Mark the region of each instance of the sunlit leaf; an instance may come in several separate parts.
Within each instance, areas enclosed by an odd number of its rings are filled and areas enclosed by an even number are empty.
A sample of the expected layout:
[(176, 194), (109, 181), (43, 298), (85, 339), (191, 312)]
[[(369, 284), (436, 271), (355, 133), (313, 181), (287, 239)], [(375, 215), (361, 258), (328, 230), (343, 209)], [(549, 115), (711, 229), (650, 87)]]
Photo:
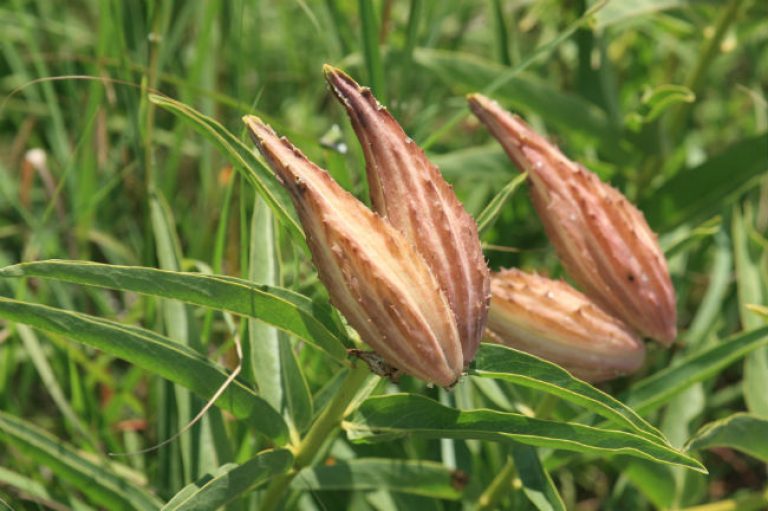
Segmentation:
[(344, 422), (343, 426), (352, 441), (381, 441), (404, 437), (476, 439), (500, 442), (517, 442), (529, 445), (604, 455), (617, 454), (626, 454), (652, 460), (661, 463), (677, 465), (702, 472), (707, 472), (699, 462), (659, 441), (655, 442), (645, 437), (622, 431), (596, 428), (579, 424), (536, 419), (521, 414), (486, 410), (459, 410), (444, 406), (423, 396), (407, 394), (396, 394), (369, 398), (350, 419)]

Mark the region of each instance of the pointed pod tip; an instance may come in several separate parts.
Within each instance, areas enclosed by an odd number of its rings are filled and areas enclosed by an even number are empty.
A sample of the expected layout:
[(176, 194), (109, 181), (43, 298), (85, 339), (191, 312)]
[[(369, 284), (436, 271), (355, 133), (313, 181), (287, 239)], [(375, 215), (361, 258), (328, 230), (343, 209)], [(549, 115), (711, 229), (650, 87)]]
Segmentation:
[(262, 140), (265, 135), (270, 136), (275, 136), (275, 134), (271, 127), (258, 117), (254, 115), (244, 115), (242, 120), (253, 137), (258, 140)]
[(471, 93), (469, 93), (465, 96), (468, 102), (478, 104), (488, 100), (489, 99), (485, 96), (479, 93), (475, 92)]
[(340, 72), (340, 69), (337, 68), (327, 63), (323, 63), (323, 72), (326, 77), (333, 74)]

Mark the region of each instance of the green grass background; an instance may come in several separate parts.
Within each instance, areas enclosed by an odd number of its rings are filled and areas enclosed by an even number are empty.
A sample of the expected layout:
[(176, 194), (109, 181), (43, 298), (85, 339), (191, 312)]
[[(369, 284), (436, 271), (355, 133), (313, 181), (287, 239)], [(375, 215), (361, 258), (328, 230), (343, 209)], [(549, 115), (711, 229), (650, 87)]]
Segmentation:
[[(361, 199), (367, 200), (362, 154), (343, 111), (327, 91), (321, 68), (331, 62), (371, 88), (414, 140), (428, 151), (469, 211), (476, 216), (518, 172), (469, 112), (463, 95), (480, 90), (520, 114), (568, 153), (624, 192), (644, 211), (667, 253), (678, 296), (680, 339), (670, 351), (649, 346), (649, 362), (641, 374), (601, 387), (615, 396), (630, 396), (638, 383), (684, 358), (715, 348), (726, 337), (765, 326), (768, 283), (768, 4), (758, 1), (613, 0), (471, 1), (98, 1), (8, 0), (0, 6), (0, 265), (55, 258), (225, 274), (282, 286), (323, 301), (314, 269), (283, 227), (276, 225), (228, 158), (188, 123), (148, 100), (150, 91), (176, 99), (215, 119), (247, 143), (240, 117), (251, 112), (264, 118)], [(104, 352), (10, 322), (0, 322), (0, 410), (67, 441), (81, 462), (107, 452), (134, 452), (117, 458), (124, 477), (150, 492), (131, 501), (153, 506), (227, 461), (242, 463), (270, 444), (217, 408), (172, 445), (146, 453), (135, 452), (167, 438), (193, 418), (204, 402), (186, 390)], [(232, 334), (239, 331), (246, 349), (242, 379), (262, 390), (275, 382), (258, 381), (260, 358), (251, 354), (258, 339), (273, 338), (293, 380), (278, 382), (290, 412), (290, 435), (300, 435), (324, 401), (340, 368), (322, 353), (268, 327), (177, 302), (41, 279), (2, 280), (0, 296), (87, 313), (160, 332), (230, 369), (237, 364)], [(719, 504), (705, 509), (757, 509), (767, 504), (765, 459), (743, 447), (700, 451), (708, 476), (628, 458), (546, 452), (546, 470), (568, 509), (647, 509)], [(468, 509), (501, 470), (519, 481), (499, 494), (497, 504), (510, 509), (547, 508), (530, 494), (501, 445), (414, 439), (391, 444), (353, 445), (339, 439), (329, 452), (334, 459), (379, 458), (426, 461), (464, 468), (470, 479), (470, 497), (419, 491), (318, 483), (311, 491), (297, 492), (287, 505), (309, 509)], [(768, 348), (762, 347), (680, 389), (643, 414), (679, 448), (701, 425), (745, 411), (755, 418), (768, 418)], [(40, 468), (49, 462), (38, 453), (0, 442), (0, 497), (16, 509), (112, 507), (111, 493), (95, 497), (77, 488), (83, 483)], [(559, 277), (564, 274), (521, 187), (503, 205), (483, 240), (491, 269), (514, 265)], [(536, 413), (561, 421), (576, 416), (573, 406), (503, 382), (498, 388), (471, 387), (478, 405)], [(445, 395), (406, 378), (400, 388), (421, 392), (460, 407), (466, 394)], [(360, 468), (360, 480), (388, 470), (375, 464)], [(255, 497), (244, 496), (229, 505), (235, 510), (255, 506)], [(748, 441), (760, 449), (768, 437), (753, 432)], [(31, 149), (43, 150), (45, 164), (35, 166)], [(526, 457), (518, 451), (515, 461), (520, 470)]]

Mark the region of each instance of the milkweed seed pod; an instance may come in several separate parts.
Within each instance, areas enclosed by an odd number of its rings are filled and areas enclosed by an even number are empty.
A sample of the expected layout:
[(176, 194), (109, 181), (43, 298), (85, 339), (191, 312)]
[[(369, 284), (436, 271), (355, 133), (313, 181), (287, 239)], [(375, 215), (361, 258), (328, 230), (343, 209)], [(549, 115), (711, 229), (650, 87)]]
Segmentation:
[(492, 275), (491, 284), (492, 295), (488, 321), (487, 337), (492, 341), (533, 354), (561, 365), (578, 377), (591, 382), (603, 381), (634, 372), (643, 365), (645, 354), (644, 344), (636, 334), (620, 320), (611, 315), (583, 294), (566, 283), (527, 273), (511, 268)]
[(476, 223), (463, 207), (436, 166), (429, 161), (423, 150), (410, 139), (389, 112), (377, 102), (369, 89), (361, 87), (350, 77), (336, 68), (325, 66), (324, 71), (333, 92), (345, 107), (361, 144), (366, 161), (367, 175), (373, 208), (405, 236), (425, 259), (434, 273), (455, 315), (465, 364), (473, 359), (484, 331), (489, 299), (489, 271), (482, 253)]
[(668, 345), (676, 339), (676, 310), (675, 295), (666, 262), (657, 240), (642, 214), (619, 191), (600, 181), (596, 175), (564, 156), (559, 149), (535, 132), (518, 117), (502, 109), (496, 102), (476, 93), (468, 97), (471, 109), (499, 141), (507, 153), (519, 168), (528, 172), (533, 204), (566, 270), (591, 298), (644, 335)]
[(447, 300), (427, 263), (402, 234), (337, 184), (328, 173), (311, 162), (285, 138), (279, 138), (273, 130), (256, 117), (247, 115), (244, 120), (259, 150), (290, 193), (304, 230), (314, 263), (332, 301), (366, 342), (388, 363), (406, 373), (442, 386), (450, 386), (458, 379), (463, 369), (463, 356), (453, 314)]

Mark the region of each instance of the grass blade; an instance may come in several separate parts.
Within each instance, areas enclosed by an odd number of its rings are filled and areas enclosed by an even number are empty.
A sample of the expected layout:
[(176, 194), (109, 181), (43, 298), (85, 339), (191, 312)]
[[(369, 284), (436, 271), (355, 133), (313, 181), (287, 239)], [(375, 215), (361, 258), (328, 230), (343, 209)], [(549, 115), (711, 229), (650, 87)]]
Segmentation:
[(149, 98), (151, 102), (190, 122), (193, 127), (219, 148), (239, 171), (243, 172), (254, 186), (256, 190), (264, 199), (281, 222), (289, 231), (293, 237), (304, 245), (304, 236), (287, 192), (277, 180), (272, 172), (268, 169), (257, 159), (252, 150), (215, 120), (206, 116), (187, 105), (166, 97), (150, 94)]
[(379, 48), (379, 32), (374, 9), (374, 2), (371, 0), (358, 0), (361, 24), (361, 34), (364, 54), (364, 58), (372, 90), (381, 103), (386, 104), (386, 92), (385, 88), (384, 75)]
[(703, 381), (715, 375), (721, 370), (754, 350), (768, 345), (768, 326), (734, 336), (711, 347), (697, 352), (693, 355), (685, 358), (675, 365), (664, 369), (647, 378), (640, 381), (631, 388), (624, 401), (639, 413), (648, 413), (668, 402), (670, 398), (697, 382)]
[(127, 479), (118, 475), (114, 469), (115, 464), (104, 461), (97, 461), (80, 453), (72, 446), (53, 436), (29, 422), (0, 410), (0, 439), (16, 447), (38, 463), (54, 472), (60, 478), (68, 482), (95, 502), (107, 509), (121, 510), (144, 509), (148, 510), (160, 508), (161, 502), (142, 487)]
[(547, 471), (542, 466), (535, 448), (527, 445), (515, 444), (511, 446), (511, 453), (517, 473), (523, 485), (523, 491), (531, 502), (540, 511), (566, 511), (566, 507), (555, 485)]
[[(732, 226), (733, 251), (736, 273), (737, 291), (741, 323), (748, 329), (756, 328), (764, 324), (764, 320), (748, 309), (748, 304), (763, 304), (768, 302), (768, 285), (766, 285), (765, 260), (764, 249), (752, 241), (749, 231), (753, 228), (751, 210), (742, 211), (738, 208), (734, 208)], [(764, 417), (768, 417), (768, 346), (748, 354), (744, 364), (744, 397), (749, 411)]]
[(187, 486), (180, 491), (163, 507), (161, 511), (204, 511), (217, 509), (254, 490), (274, 476), (287, 472), (291, 467), (294, 458), (288, 450), (282, 449), (261, 453), (241, 465), (229, 464), (220, 467), (214, 472)]
[(497, 193), (482, 212), (478, 215), (477, 220), (478, 231), (481, 235), (486, 230), (491, 227), (500, 214), (503, 207), (506, 202), (525, 181), (527, 177), (527, 173), (522, 173), (514, 178)]
[(703, 219), (718, 214), (727, 203), (735, 198), (736, 194), (751, 182), (754, 178), (768, 170), (768, 164), (765, 159), (758, 156), (768, 154), (768, 132), (735, 143), (722, 152), (712, 157), (699, 166), (682, 170), (640, 201), (639, 208), (645, 212), (649, 224), (658, 232), (665, 232), (684, 223)]

